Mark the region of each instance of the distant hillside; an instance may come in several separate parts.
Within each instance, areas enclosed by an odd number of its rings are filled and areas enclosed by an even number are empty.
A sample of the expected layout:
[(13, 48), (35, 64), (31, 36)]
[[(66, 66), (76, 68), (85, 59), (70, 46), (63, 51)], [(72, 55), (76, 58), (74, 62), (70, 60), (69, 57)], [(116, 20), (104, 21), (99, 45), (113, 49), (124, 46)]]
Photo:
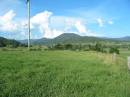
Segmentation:
[(69, 33), (65, 33), (53, 39), (54, 43), (85, 43), (89, 42), (102, 41), (103, 39), (95, 37), (82, 36), (76, 35), (78, 34)]
[[(50, 45), (60, 43), (65, 43), (63, 44), (68, 43), (76, 44), (79, 43), (84, 43), (99, 42), (99, 41), (106, 42), (117, 42), (126, 41), (130, 41), (130, 38), (129, 37), (119, 38), (109, 38), (97, 37), (83, 36), (78, 35), (73, 33), (65, 33), (63, 34), (62, 34), (57, 37), (53, 39), (42, 38), (40, 39), (32, 39), (31, 42), (32, 44), (37, 45), (37, 44)], [(24, 43), (28, 44), (27, 43), (27, 40), (22, 40), (19, 42)]]
[(1, 37), (0, 38), (0, 47), (12, 46), (13, 47), (22, 46), (23, 44), (15, 40), (8, 39)]
[[(33, 39), (29, 40), (31, 41), (31, 44), (36, 45), (43, 45), (41, 44), (46, 45), (47, 45), (52, 43), (52, 39), (42, 38), (40, 39)], [(20, 43), (27, 44), (28, 43), (28, 39), (24, 39), (26, 40), (16, 40), (19, 41)]]
[(127, 37), (116, 38), (116, 40), (125, 41), (130, 41), (130, 36), (125, 36)]

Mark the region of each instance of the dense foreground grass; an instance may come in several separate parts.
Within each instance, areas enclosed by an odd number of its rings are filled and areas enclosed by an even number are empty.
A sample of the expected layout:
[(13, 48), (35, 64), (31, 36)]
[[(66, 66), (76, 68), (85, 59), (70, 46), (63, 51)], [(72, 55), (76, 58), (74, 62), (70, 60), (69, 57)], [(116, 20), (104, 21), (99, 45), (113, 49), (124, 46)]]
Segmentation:
[(92, 52), (84, 52), (62, 51), (32, 51), (28, 52), (26, 51), (0, 51), (0, 97), (130, 97), (130, 75), (127, 69), (127, 65), (126, 58), (126, 54), (122, 54), (122, 56), (118, 56), (116, 60), (112, 60), (112, 56), (108, 54), (104, 54)]

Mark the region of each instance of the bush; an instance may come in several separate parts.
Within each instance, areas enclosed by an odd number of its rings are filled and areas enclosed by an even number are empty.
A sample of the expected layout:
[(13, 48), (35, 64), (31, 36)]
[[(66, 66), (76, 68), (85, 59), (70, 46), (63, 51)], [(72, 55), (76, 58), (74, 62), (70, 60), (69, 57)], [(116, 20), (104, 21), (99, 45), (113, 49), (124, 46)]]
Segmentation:
[(120, 53), (118, 48), (114, 47), (112, 47), (109, 49), (109, 53), (114, 53), (119, 54)]
[(30, 51), (42, 51), (42, 47), (40, 46), (32, 46), (30, 49)]
[(60, 44), (57, 44), (53, 47), (58, 50), (63, 50), (64, 49), (64, 45)]
[(65, 44), (64, 46), (66, 50), (72, 50), (73, 46), (72, 44)]
[(8, 49), (7, 48), (3, 48), (0, 50), (4, 51), (8, 51)]

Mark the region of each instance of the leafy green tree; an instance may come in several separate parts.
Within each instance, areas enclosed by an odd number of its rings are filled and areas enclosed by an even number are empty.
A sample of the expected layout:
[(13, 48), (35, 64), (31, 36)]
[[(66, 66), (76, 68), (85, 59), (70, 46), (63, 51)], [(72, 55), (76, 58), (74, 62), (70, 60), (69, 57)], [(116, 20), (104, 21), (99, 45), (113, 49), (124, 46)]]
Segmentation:
[(72, 44), (65, 44), (64, 46), (66, 50), (72, 50), (73, 46)]
[(109, 53), (113, 53), (120, 54), (120, 53), (119, 49), (115, 47), (111, 47), (109, 50)]
[(60, 44), (56, 44), (54, 47), (55, 49), (62, 50), (64, 49), (64, 45)]
[(103, 47), (101, 43), (97, 42), (95, 46), (95, 50), (101, 52), (103, 52)]

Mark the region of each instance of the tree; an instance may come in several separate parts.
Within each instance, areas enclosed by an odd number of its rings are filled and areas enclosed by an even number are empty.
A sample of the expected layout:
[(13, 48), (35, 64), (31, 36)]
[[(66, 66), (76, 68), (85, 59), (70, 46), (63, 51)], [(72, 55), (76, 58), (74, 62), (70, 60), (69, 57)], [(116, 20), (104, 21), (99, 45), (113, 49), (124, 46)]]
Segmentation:
[(118, 48), (114, 47), (112, 47), (109, 49), (109, 53), (114, 53), (119, 54), (120, 53)]
[(64, 49), (64, 45), (60, 44), (57, 44), (53, 47), (56, 49), (60, 50)]
[(67, 49), (71, 50), (73, 47), (73, 45), (71, 44), (65, 44), (64, 47), (65, 45), (65, 49), (69, 50)]
[(97, 42), (95, 46), (95, 50), (101, 52), (103, 51), (103, 47), (101, 43)]

